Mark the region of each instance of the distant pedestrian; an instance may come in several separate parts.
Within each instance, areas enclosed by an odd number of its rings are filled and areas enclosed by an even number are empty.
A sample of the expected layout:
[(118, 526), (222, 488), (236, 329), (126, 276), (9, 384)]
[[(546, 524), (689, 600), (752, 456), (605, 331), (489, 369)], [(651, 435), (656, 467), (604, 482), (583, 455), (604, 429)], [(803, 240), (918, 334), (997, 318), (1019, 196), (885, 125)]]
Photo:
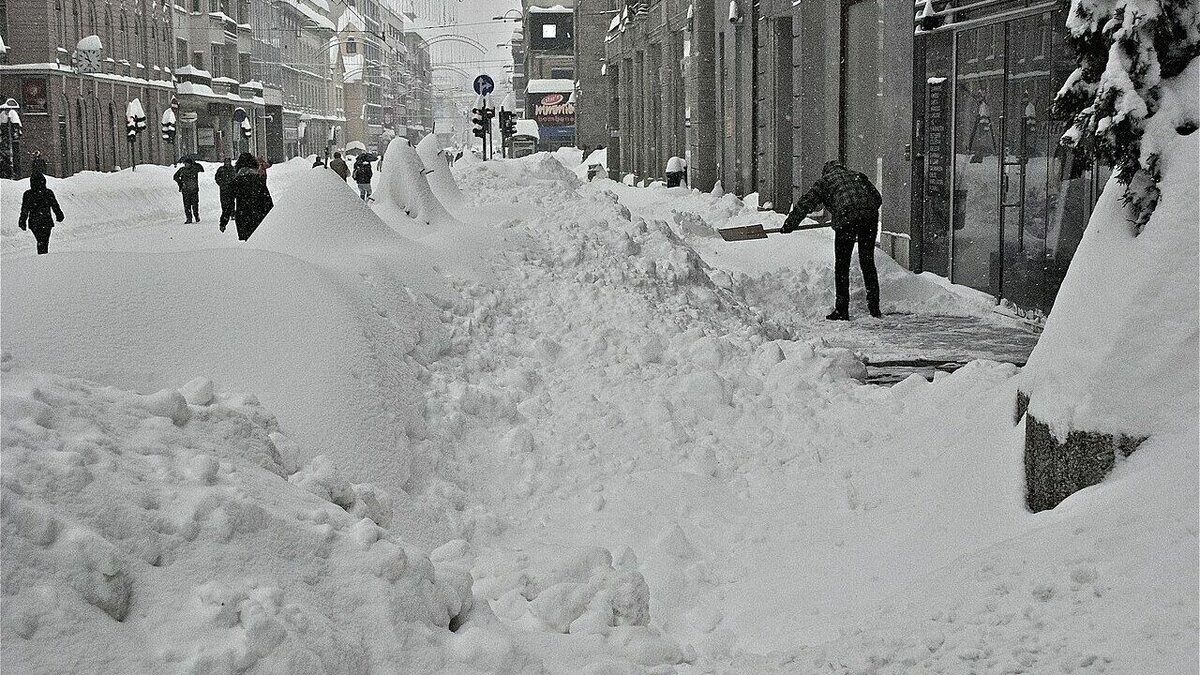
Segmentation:
[(47, 168), (47, 163), (44, 157), (41, 155), (40, 150), (34, 150), (30, 165), (31, 175), (36, 174), (40, 174), (45, 175)]
[(24, 192), (19, 219), (19, 228), (24, 231), (28, 228), (34, 234), (36, 242), (36, 250), (39, 255), (48, 253), (49, 238), (55, 221), (51, 217), (51, 213), (58, 222), (62, 222), (64, 217), (53, 191), (46, 187), (46, 176), (42, 173), (34, 173), (30, 178), (30, 188)]
[(257, 156), (257, 173), (265, 180), (267, 177), (267, 170), (271, 167), (271, 163), (266, 158), (261, 155)]
[(321, 155), (316, 155), (312, 168), (326, 168), (326, 165), (324, 159)]
[(359, 155), (359, 157), (355, 164), (353, 177), (359, 190), (361, 199), (366, 202), (371, 199), (372, 190), (371, 183), (373, 177), (373, 173), (370, 155)]
[(251, 153), (242, 153), (235, 165), (236, 175), (230, 185), (233, 201), (233, 208), (228, 212), (222, 214), (221, 227), (223, 232), (230, 216), (235, 216), (239, 241), (247, 241), (273, 206), (273, 201), (267, 186), (266, 179), (258, 173), (258, 162)]
[[(233, 209), (233, 203), (232, 190), (229, 188), (236, 175), (236, 171), (232, 165), (229, 157), (224, 158), (222, 166), (218, 168), (215, 174), (215, 181), (219, 187), (221, 210), (221, 214), (223, 218), (228, 214), (231, 214)], [(225, 226), (221, 224), (220, 231), (225, 232)]]
[(184, 159), (184, 163), (175, 173), (173, 179), (178, 185), (182, 195), (186, 219), (184, 224), (192, 224), (194, 216), (195, 222), (199, 222), (200, 218), (198, 213), (199, 193), (198, 173), (203, 172), (203, 167), (190, 156)]
[(827, 316), (828, 320), (849, 320), (849, 268), (851, 255), (856, 244), (870, 312), (871, 316), (880, 317), (878, 276), (874, 260), (879, 211), (882, 200), (879, 192), (864, 174), (847, 169), (838, 160), (831, 160), (824, 165), (822, 177), (796, 202), (783, 225), (782, 232), (789, 233), (797, 229), (804, 217), (822, 207), (830, 212), (834, 233), (836, 307), (833, 312)]
[(329, 163), (329, 168), (333, 170), (343, 181), (347, 180), (350, 174), (350, 168), (342, 158), (341, 152), (335, 152), (334, 157)]

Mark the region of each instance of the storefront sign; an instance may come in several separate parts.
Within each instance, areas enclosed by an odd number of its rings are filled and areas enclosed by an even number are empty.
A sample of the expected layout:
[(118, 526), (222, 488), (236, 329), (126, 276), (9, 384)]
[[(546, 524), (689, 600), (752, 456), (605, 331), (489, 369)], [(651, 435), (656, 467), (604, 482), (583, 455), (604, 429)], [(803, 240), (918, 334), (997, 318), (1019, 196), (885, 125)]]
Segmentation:
[(22, 83), (22, 114), (44, 114), (48, 112), (47, 101), (47, 80), (43, 78), (25, 78)]
[(943, 77), (933, 77), (927, 81), (925, 136), (926, 148), (925, 192), (926, 196), (924, 234), (929, 251), (941, 251), (949, 244), (944, 240), (949, 236), (950, 228), (949, 220), (951, 201), (950, 186), (952, 166), (951, 109), (950, 101), (949, 80)]
[(530, 105), (533, 118), (538, 122), (539, 128), (570, 126), (575, 126), (575, 104), (571, 102), (569, 93), (530, 94)]

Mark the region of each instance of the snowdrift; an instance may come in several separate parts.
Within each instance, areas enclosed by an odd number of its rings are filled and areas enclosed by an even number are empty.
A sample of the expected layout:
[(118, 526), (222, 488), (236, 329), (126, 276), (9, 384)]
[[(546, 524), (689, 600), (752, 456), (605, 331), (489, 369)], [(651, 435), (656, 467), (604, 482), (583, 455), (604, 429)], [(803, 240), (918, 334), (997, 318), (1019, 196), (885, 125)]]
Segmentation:
[(1200, 117), (1200, 60), (1195, 60), (1179, 77), (1163, 83), (1163, 104), (1147, 125), (1144, 147), (1161, 152), (1162, 192), (1158, 207), (1140, 235), (1135, 236), (1121, 201), (1123, 189), (1113, 178), (1106, 187), (1075, 254), (1041, 338), (1022, 377), (1021, 390), (1031, 395), (1029, 411), (1063, 442), (1071, 429), (1143, 437), (1196, 424), (1200, 379), (1200, 224), (1196, 208), (1200, 201), (1200, 134), (1182, 135), (1175, 129), (1189, 120), (1194, 128)]
[[(435, 194), (427, 177), (428, 171), (416, 151), (405, 138), (396, 138), (389, 143), (380, 177), (377, 203), (385, 214), (384, 218), (394, 227), (399, 227), (401, 233), (418, 238), (436, 231), (440, 227), (453, 224), (455, 220)], [(405, 223), (398, 217), (401, 213), (411, 219), (412, 223)], [(442, 183), (439, 188), (446, 189), (446, 185)], [(408, 234), (411, 227), (413, 234)]]
[(241, 248), (158, 255), (77, 253), (5, 261), (3, 268), (3, 347), (31, 368), (103, 381), (147, 393), (184, 382), (201, 373), (240, 390), (254, 391), (303, 442), (303, 459), (322, 453), (330, 455), (356, 481), (371, 481), (394, 493), (409, 479), (409, 437), (421, 436), (424, 423), (418, 373), (446, 345), (434, 308), (409, 291), (405, 281), (380, 268), (367, 275), (320, 267), (277, 253)]
[(217, 393), (207, 379), (145, 395), (80, 380), (22, 370), (5, 354), (3, 364), (3, 466), (4, 670), (14, 672), (206, 672), (357, 673), (394, 671), (398, 664), (424, 664), (419, 670), (477, 671), (452, 656), (450, 622), (463, 623), (472, 607), (470, 574), (458, 567), (438, 564), (384, 527), (391, 510), (370, 485), (353, 484), (320, 458), (299, 467), (275, 418), (250, 395)]
[(434, 194), (447, 209), (452, 209), (463, 203), (463, 196), (453, 176), (444, 150), (438, 147), (436, 136), (428, 135), (419, 142), (416, 149), (425, 168), (425, 175)]

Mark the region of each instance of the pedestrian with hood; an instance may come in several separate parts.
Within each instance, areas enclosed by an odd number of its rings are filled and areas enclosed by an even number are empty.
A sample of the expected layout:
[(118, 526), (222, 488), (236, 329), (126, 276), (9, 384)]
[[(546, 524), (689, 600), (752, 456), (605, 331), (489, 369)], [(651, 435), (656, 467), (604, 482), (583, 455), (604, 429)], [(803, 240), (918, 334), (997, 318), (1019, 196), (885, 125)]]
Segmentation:
[(222, 230), (226, 226), (230, 216), (235, 217), (239, 241), (247, 241), (273, 206), (273, 201), (267, 186), (265, 178), (258, 173), (258, 162), (252, 153), (242, 153), (235, 164), (236, 175), (230, 185), (234, 208), (222, 215), (221, 222)]
[(323, 156), (319, 155), (315, 155), (315, 159), (312, 168), (326, 168), (325, 162)]
[(192, 224), (194, 216), (195, 222), (199, 222), (200, 218), (198, 213), (199, 193), (198, 173), (203, 172), (203, 167), (190, 156), (184, 159), (184, 164), (175, 172), (173, 179), (178, 185), (183, 198), (186, 219), (185, 224)]
[(53, 191), (47, 188), (45, 174), (35, 172), (30, 178), (30, 188), (24, 192), (19, 219), (19, 228), (24, 231), (28, 228), (34, 234), (36, 242), (36, 250), (39, 255), (48, 253), (48, 245), (51, 232), (56, 220), (61, 223), (64, 217)]
[(864, 174), (846, 168), (840, 161), (832, 160), (824, 165), (823, 174), (792, 208), (781, 229), (784, 234), (797, 230), (806, 215), (824, 207), (831, 215), (834, 234), (836, 307), (833, 312), (827, 316), (828, 320), (849, 320), (849, 271), (851, 254), (857, 243), (859, 261), (865, 286), (869, 311), (872, 316), (880, 317), (878, 276), (874, 261), (874, 252), (878, 226), (879, 210), (882, 200), (878, 190)]
[(329, 168), (333, 170), (343, 181), (347, 180), (350, 174), (350, 168), (342, 158), (341, 152), (335, 152), (334, 157), (329, 163)]
[(233, 201), (232, 192), (230, 186), (236, 175), (236, 171), (232, 165), (229, 157), (225, 157), (222, 166), (218, 168), (215, 174), (215, 181), (219, 188), (222, 222), (220, 229), (221, 233), (225, 231), (225, 226), (224, 224), (227, 220), (227, 214), (231, 214), (233, 209)]
[(371, 199), (372, 190), (371, 183), (373, 176), (373, 170), (371, 164), (372, 157), (368, 154), (364, 153), (358, 157), (355, 164), (353, 177), (359, 190), (361, 199), (366, 202)]
[(34, 150), (30, 165), (31, 176), (34, 174), (45, 174), (47, 170), (47, 163), (45, 159), (41, 154), (40, 150)]

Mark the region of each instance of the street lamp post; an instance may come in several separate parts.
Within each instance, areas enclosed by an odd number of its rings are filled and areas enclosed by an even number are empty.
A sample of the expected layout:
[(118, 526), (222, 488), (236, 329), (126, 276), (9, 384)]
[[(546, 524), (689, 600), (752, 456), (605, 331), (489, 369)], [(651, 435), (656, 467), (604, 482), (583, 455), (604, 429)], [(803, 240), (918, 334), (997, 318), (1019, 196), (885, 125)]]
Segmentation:
[(9, 97), (0, 107), (0, 123), (4, 128), (7, 150), (7, 157), (4, 165), (0, 167), (6, 174), (2, 177), (14, 178), (18, 177), (20, 169), (18, 140), (22, 134), (22, 126), (18, 112), (19, 106), (15, 99)]

